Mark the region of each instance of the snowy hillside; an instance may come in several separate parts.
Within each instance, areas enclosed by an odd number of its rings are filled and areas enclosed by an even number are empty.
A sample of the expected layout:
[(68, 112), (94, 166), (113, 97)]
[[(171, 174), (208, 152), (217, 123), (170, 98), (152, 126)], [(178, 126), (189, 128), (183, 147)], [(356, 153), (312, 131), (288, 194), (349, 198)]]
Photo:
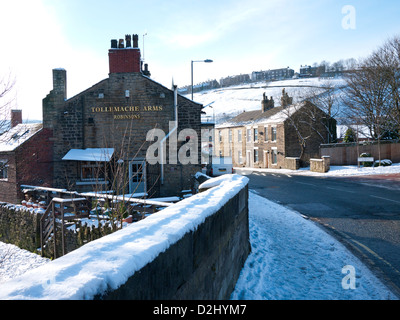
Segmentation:
[[(336, 86), (340, 86), (344, 84), (344, 80), (340, 78), (331, 79), (311, 78), (305, 79), (293, 79), (270, 82), (269, 83), (263, 82), (254, 83), (231, 87), (222, 88), (205, 91), (194, 94), (194, 101), (201, 103), (205, 106), (210, 105), (203, 110), (207, 113), (204, 118), (211, 122), (214, 118), (217, 123), (227, 120), (245, 111), (251, 111), (261, 109), (261, 102), (264, 92), (268, 98), (272, 96), (275, 102), (275, 106), (279, 106), (282, 93), (282, 89), (285, 89), (289, 96), (293, 97), (293, 102), (296, 103), (302, 101), (307, 91), (313, 88), (322, 88), (327, 81), (332, 82)], [(187, 98), (192, 98), (188, 94)]]

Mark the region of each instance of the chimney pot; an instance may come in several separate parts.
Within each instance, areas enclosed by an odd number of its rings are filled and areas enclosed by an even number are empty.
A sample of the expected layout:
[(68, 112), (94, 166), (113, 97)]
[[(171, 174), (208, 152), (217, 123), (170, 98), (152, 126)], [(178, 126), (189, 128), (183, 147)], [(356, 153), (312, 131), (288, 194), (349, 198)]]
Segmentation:
[(139, 47), (138, 44), (138, 36), (137, 34), (133, 34), (133, 46), (134, 48), (138, 48)]
[(125, 38), (126, 44), (126, 48), (128, 48), (132, 47), (131, 42), (131, 35), (126, 35)]

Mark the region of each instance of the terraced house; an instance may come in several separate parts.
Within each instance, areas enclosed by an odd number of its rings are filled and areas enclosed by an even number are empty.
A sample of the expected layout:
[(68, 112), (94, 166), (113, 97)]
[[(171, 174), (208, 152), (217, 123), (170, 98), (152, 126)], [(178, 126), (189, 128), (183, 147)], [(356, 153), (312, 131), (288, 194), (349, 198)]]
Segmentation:
[(275, 106), (275, 102), (264, 95), (259, 110), (243, 112), (229, 121), (216, 126), (215, 149), (215, 154), (221, 156), (231, 156), (235, 167), (268, 168), (285, 168), (296, 169), (300, 166), (308, 166), (310, 158), (320, 158), (320, 144), (325, 143), (332, 132), (336, 132), (336, 121), (312, 103), (307, 101), (292, 105), (292, 99), (282, 90), (281, 106)]

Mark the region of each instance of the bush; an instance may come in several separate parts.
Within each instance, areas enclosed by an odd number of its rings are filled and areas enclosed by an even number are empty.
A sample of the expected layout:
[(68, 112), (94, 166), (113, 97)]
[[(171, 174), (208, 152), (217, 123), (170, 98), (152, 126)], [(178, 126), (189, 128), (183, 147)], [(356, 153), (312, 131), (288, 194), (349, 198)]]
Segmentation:
[[(362, 162), (361, 164), (365, 167), (371, 167), (375, 164), (372, 162)], [(371, 157), (373, 156), (369, 153), (362, 153), (361, 152), (360, 157)]]
[(378, 160), (376, 160), (374, 164), (374, 167), (384, 166), (387, 167), (385, 166), (390, 166), (392, 165), (392, 161), (388, 159), (384, 159), (380, 161)]

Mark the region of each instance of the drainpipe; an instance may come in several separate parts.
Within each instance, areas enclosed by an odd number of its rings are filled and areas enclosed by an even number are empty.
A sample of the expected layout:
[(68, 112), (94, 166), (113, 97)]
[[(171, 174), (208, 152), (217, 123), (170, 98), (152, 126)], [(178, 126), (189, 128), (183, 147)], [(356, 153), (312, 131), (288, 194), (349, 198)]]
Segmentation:
[(162, 139), (160, 143), (161, 167), (161, 185), (165, 184), (164, 183), (164, 145), (166, 141), (170, 136), (173, 133), (177, 130), (178, 126), (178, 115), (177, 96), (177, 86), (173, 84), (174, 96), (174, 104), (175, 122), (174, 126), (168, 134)]

